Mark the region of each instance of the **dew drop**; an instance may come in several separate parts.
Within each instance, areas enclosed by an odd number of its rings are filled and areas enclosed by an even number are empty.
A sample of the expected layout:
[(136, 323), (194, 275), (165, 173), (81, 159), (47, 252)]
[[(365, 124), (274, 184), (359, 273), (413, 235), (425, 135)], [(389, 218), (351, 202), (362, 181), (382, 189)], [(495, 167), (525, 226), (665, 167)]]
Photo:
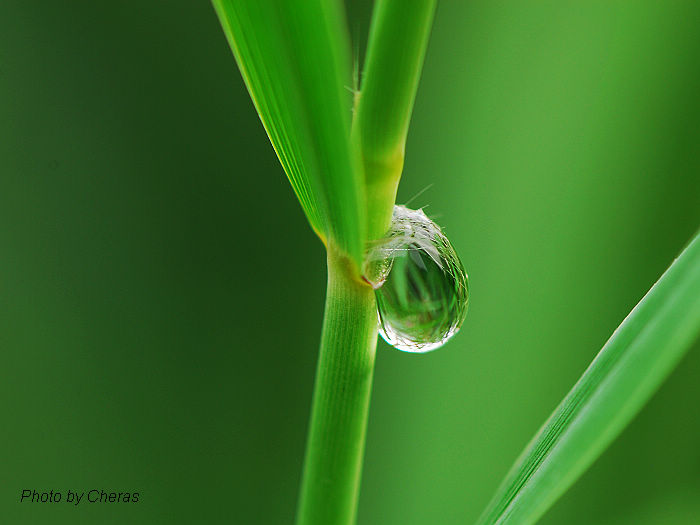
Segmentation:
[(428, 218), (422, 210), (412, 210), (403, 206), (394, 206), (391, 226), (384, 238), (371, 243), (367, 253), (364, 271), (365, 278), (375, 289), (379, 322), (379, 332), (386, 342), (402, 351), (422, 353), (436, 349), (445, 344), (460, 328), (466, 316), (469, 299), (468, 278), (463, 266), (453, 247), (438, 225)]

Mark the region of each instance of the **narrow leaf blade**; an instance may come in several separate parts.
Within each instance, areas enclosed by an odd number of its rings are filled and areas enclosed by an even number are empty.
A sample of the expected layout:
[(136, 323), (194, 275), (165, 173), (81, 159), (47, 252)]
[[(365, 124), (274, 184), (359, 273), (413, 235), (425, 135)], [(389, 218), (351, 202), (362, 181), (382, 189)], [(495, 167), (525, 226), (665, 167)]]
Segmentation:
[(336, 1), (310, 0), (212, 0), (249, 92), (272, 144), (311, 225), (323, 240), (336, 245), (360, 266), (364, 241), (364, 219), (362, 179), (350, 141), (350, 124), (351, 92), (345, 87), (351, 84), (348, 45), (345, 33), (342, 6)]
[(648, 400), (700, 334), (700, 235), (697, 235), (617, 329), (588, 368), (530, 443), (510, 471), (480, 518), (477, 524), (533, 524), (574, 482), (595, 460), (619, 434)]

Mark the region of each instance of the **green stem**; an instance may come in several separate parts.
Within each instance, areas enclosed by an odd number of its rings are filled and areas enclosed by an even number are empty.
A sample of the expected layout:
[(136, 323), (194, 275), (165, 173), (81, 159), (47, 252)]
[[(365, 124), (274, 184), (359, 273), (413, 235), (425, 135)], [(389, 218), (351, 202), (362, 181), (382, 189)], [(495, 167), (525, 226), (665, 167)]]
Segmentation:
[(353, 139), (361, 154), (365, 174), (366, 190), (368, 239), (380, 238), (388, 227), (404, 162), (406, 138), (437, 0), (376, 0), (369, 37), (367, 55), (360, 95), (356, 99), (355, 120), (353, 124)]
[(350, 261), (329, 248), (328, 263), (328, 287), (320, 352), (314, 393), (311, 419), (297, 519), (297, 525), (350, 525), (354, 523), (358, 498), (377, 338), (377, 316), (373, 289), (354, 278)]

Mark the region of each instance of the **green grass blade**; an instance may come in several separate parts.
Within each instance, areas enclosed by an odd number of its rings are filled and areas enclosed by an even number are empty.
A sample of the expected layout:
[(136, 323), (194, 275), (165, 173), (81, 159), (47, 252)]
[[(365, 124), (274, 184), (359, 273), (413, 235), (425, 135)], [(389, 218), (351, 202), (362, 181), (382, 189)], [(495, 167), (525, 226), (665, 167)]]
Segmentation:
[(365, 230), (363, 181), (350, 140), (350, 118), (352, 106), (350, 56), (342, 6), (339, 2), (326, 0), (212, 0), (253, 101), (275, 150), (311, 225), (325, 242), (334, 244), (360, 266), (363, 251)]
[(478, 522), (480, 524), (533, 524), (574, 482), (610, 444), (648, 400), (698, 336), (700, 332), (700, 235), (697, 235), (617, 329), (580, 379), (546, 422), (516, 462)]

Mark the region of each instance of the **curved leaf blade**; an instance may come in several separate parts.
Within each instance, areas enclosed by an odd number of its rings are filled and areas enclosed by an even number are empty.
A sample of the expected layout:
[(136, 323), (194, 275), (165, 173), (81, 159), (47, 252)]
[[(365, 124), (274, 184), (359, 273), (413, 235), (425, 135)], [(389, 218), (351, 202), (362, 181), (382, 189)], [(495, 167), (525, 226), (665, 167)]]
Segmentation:
[(350, 113), (353, 95), (345, 87), (351, 85), (348, 43), (345, 32), (342, 6), (336, 1), (310, 0), (213, 0), (214, 6), (255, 106), (272, 144), (311, 225), (323, 240), (336, 245), (360, 266), (364, 244), (364, 196), (362, 179), (350, 140)]
[(536, 522), (547, 510), (597, 458), (618, 435), (648, 400), (700, 334), (700, 234), (696, 236), (617, 329), (570, 392), (556, 409), (518, 459), (478, 521), (478, 525), (495, 524), (528, 524)]

